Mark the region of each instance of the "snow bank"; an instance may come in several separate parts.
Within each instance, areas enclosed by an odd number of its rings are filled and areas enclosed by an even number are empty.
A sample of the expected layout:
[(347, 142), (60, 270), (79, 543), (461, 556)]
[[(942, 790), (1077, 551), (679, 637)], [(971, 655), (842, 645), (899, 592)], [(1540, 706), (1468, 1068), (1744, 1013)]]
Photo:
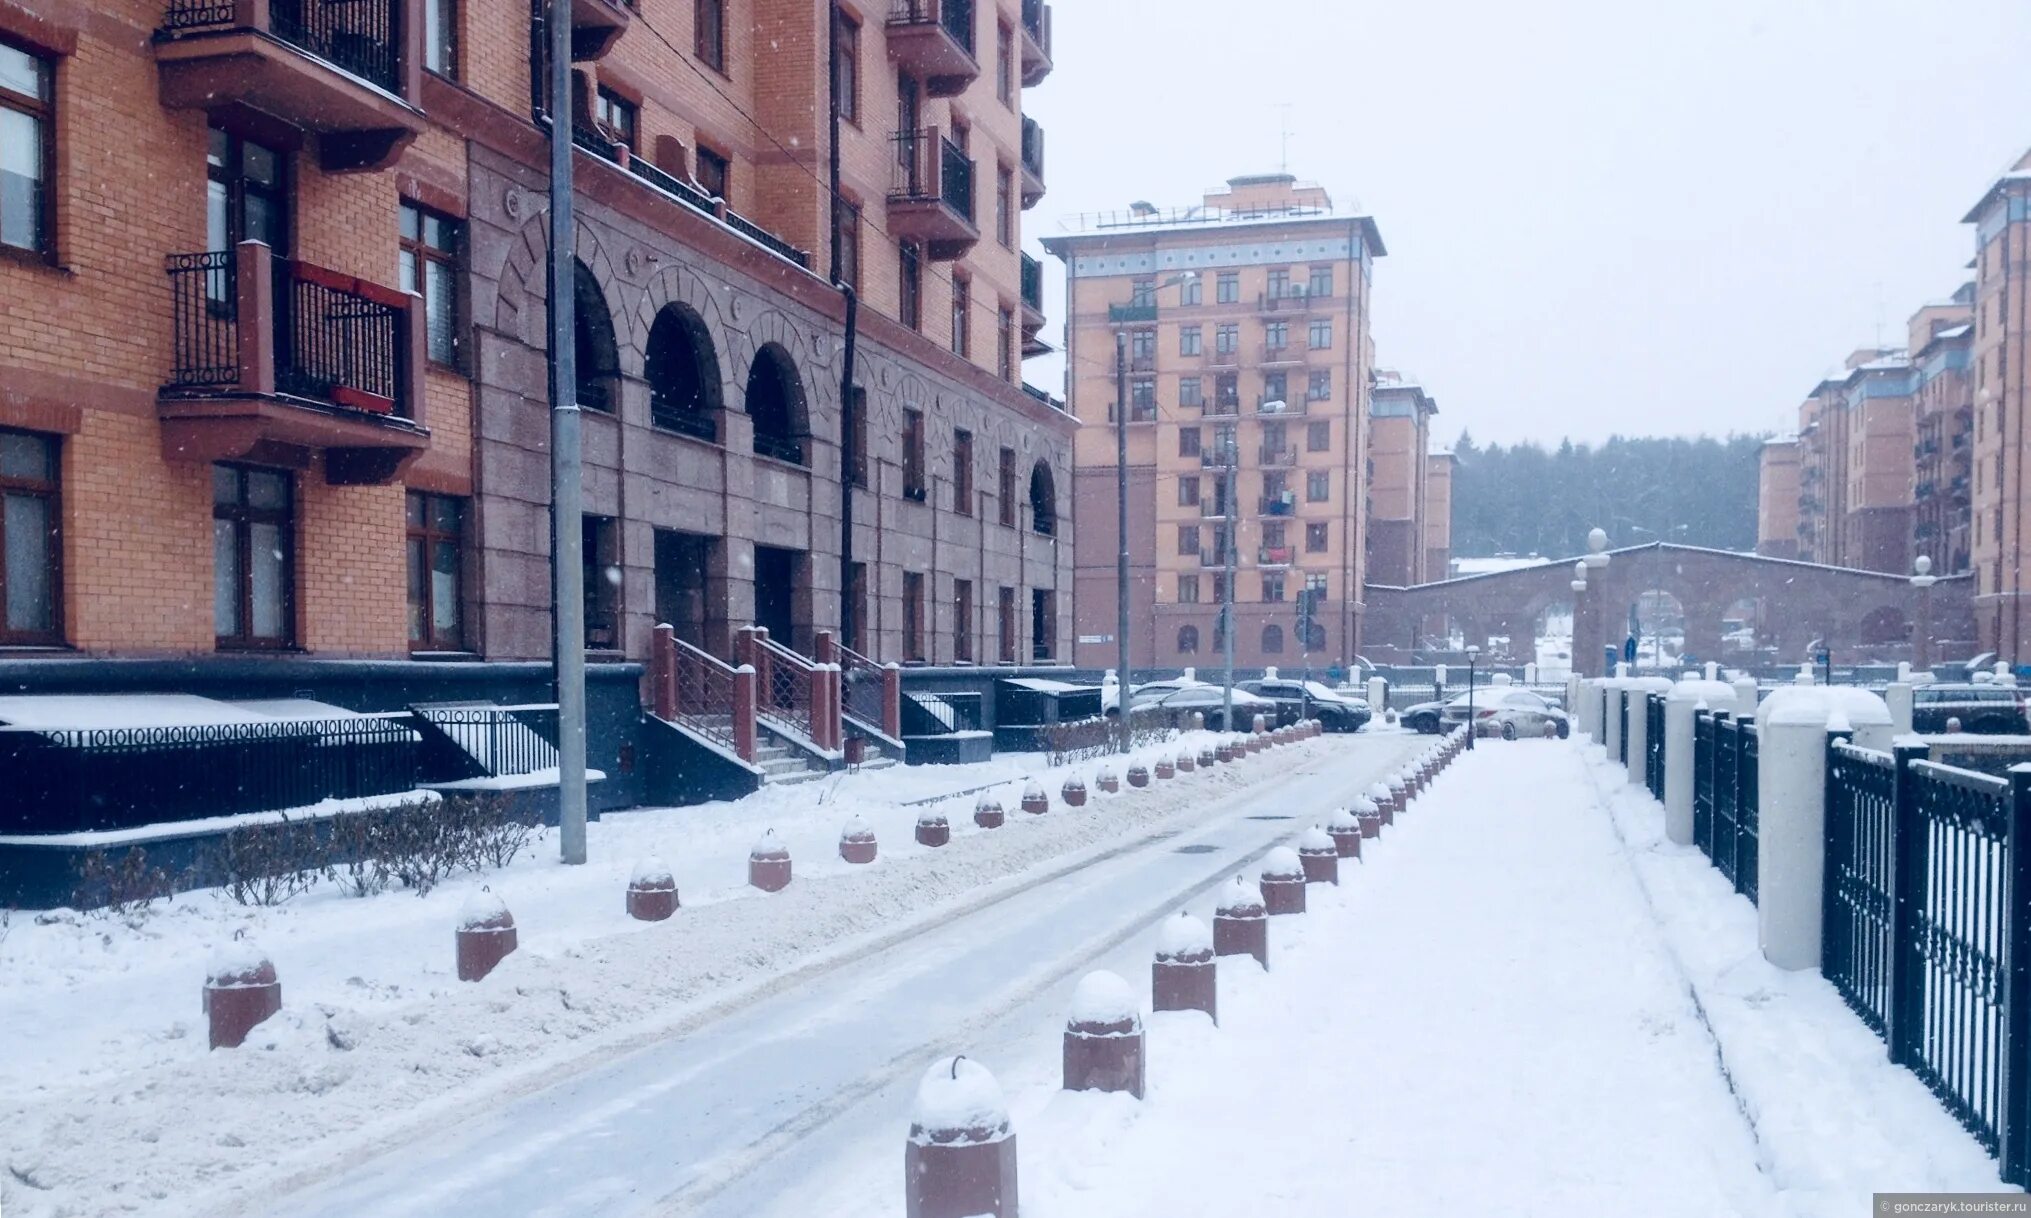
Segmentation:
[(993, 1075), (983, 1066), (961, 1055), (938, 1061), (927, 1070), (918, 1087), (912, 1115), (911, 1140), (920, 1145), (976, 1144), (1001, 1140), (1009, 1134), (1009, 1115), (1006, 1101)]
[(1123, 978), (1111, 971), (1099, 970), (1085, 975), (1075, 988), (1067, 1023), (1074, 1025), (1101, 1026), (1140, 1022), (1140, 1007), (1134, 992)]

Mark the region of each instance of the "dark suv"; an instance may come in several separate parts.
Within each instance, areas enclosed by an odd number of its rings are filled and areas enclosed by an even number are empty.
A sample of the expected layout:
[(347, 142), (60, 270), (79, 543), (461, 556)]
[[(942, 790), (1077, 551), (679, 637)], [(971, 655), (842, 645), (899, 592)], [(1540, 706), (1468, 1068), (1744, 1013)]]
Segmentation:
[(1278, 710), (1277, 721), (1279, 725), (1287, 725), (1307, 716), (1318, 719), (1327, 732), (1357, 732), (1370, 720), (1373, 712), (1365, 700), (1336, 692), (1321, 683), (1278, 678), (1271, 678), (1239, 683), (1238, 688), (1275, 702)]
[(1961, 731), (1976, 734), (2025, 734), (2031, 727), (2027, 720), (2025, 705), (2025, 691), (2013, 686), (1986, 684), (1934, 684), (1919, 686), (1914, 690), (1913, 730), (1923, 733), (1941, 733), (1947, 731), (1948, 719), (1959, 718)]

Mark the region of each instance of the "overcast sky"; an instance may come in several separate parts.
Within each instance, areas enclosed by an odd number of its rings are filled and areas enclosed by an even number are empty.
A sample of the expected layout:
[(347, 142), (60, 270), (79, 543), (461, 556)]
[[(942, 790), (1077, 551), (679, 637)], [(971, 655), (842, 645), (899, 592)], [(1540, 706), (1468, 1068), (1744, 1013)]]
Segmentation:
[[(1712, 0), (1696, 6), (1606, 0), (1165, 0), (1056, 0), (1054, 73), (1024, 100), (1047, 131), (1047, 196), (1027, 218), (1031, 238), (1058, 230), (1061, 216), (1145, 200), (1185, 206), (1225, 177), (1278, 169), (1280, 121), (1289, 114), (1289, 169), (1372, 213), (1391, 252), (1377, 267), (1373, 326), (1380, 363), (1415, 373), (1440, 400), (1439, 436), (1449, 444), (1467, 426), (1479, 441), (1788, 429), (1802, 395), (1852, 349), (1881, 339), (1900, 346), (1909, 313), (1967, 279), (1973, 239), (1960, 216), (2031, 141), (2031, 4), (2024, 0)], [(1056, 359), (1028, 363), (1032, 382), (1062, 385)]]

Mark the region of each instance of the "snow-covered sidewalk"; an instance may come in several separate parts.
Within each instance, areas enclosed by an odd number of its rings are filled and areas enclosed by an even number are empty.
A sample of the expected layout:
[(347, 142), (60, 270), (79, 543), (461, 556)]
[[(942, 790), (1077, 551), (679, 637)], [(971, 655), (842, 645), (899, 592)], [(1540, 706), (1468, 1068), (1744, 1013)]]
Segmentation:
[[(1271, 973), (1235, 958), (1221, 962), (1220, 1027), (1195, 1014), (1151, 1017), (1148, 1099), (1059, 1091), (1058, 1040), (1069, 981), (1006, 1036), (969, 1045), (1007, 1091), (1019, 1140), (1024, 1218), (1191, 1218), (1253, 1213), (1319, 1218), (1355, 1213), (1399, 1216), (1616, 1214), (1843, 1218), (1867, 1212), (1872, 1190), (1996, 1190), (1995, 1167), (1912, 1077), (1894, 1069), (1817, 975), (1778, 975), (1756, 957), (1753, 911), (1720, 882), (1702, 883), (1703, 859), (1655, 842), (1641, 794), (1623, 792), (1576, 743), (1490, 743), (1463, 758), (1333, 889), (1312, 886), (1309, 915), (1274, 920)], [(904, 1110), (815, 1171), (801, 1171), (762, 1218), (822, 1213), (840, 1218), (893, 1218), (901, 1213), (900, 1148)], [(1125, 945), (1109, 964), (1144, 989), (1154, 932)]]

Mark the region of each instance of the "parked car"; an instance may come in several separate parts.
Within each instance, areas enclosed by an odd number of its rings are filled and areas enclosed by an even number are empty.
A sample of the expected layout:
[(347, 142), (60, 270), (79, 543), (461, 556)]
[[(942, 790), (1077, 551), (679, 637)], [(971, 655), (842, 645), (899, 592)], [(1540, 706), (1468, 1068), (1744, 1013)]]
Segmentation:
[(1291, 724), (1308, 715), (1319, 720), (1326, 730), (1340, 732), (1357, 732), (1372, 719), (1372, 709), (1364, 699), (1336, 691), (1320, 682), (1278, 678), (1241, 682), (1239, 688), (1272, 701), (1277, 705), (1277, 721), (1279, 725)]
[[(1164, 696), (1182, 689), (1212, 684), (1190, 676), (1159, 679), (1133, 685), (1130, 705), (1139, 709), (1156, 701)], [(1103, 686), (1104, 714), (1108, 716), (1119, 715), (1118, 684), (1110, 683)]]
[[(1550, 700), (1530, 690), (1501, 686), (1476, 687), (1471, 696), (1472, 711), (1479, 731), (1495, 731), (1510, 739), (1542, 733), (1546, 722), (1556, 723), (1559, 738), (1570, 735), (1570, 722), (1566, 713)], [(1462, 693), (1447, 700), (1422, 703), (1408, 708), (1399, 717), (1403, 724), (1420, 733), (1433, 734), (1467, 722), (1470, 708), (1470, 694)]]
[[(1204, 715), (1204, 727), (1218, 731), (1228, 730), (1225, 718), (1226, 689), (1222, 686), (1198, 683), (1164, 691), (1146, 702), (1142, 697), (1142, 689), (1137, 690), (1134, 704), (1138, 717), (1147, 707), (1171, 715), (1181, 722), (1194, 711)], [(1275, 716), (1278, 708), (1275, 701), (1250, 693), (1237, 685), (1231, 696), (1235, 722), (1241, 729), (1251, 726), (1255, 715)]]
[(1949, 719), (1959, 718), (1961, 731), (1976, 734), (2025, 734), (2031, 731), (2031, 721), (2027, 721), (2025, 690), (2010, 684), (1955, 684), (1918, 685), (1913, 692), (1913, 730), (1922, 733), (1944, 733)]

